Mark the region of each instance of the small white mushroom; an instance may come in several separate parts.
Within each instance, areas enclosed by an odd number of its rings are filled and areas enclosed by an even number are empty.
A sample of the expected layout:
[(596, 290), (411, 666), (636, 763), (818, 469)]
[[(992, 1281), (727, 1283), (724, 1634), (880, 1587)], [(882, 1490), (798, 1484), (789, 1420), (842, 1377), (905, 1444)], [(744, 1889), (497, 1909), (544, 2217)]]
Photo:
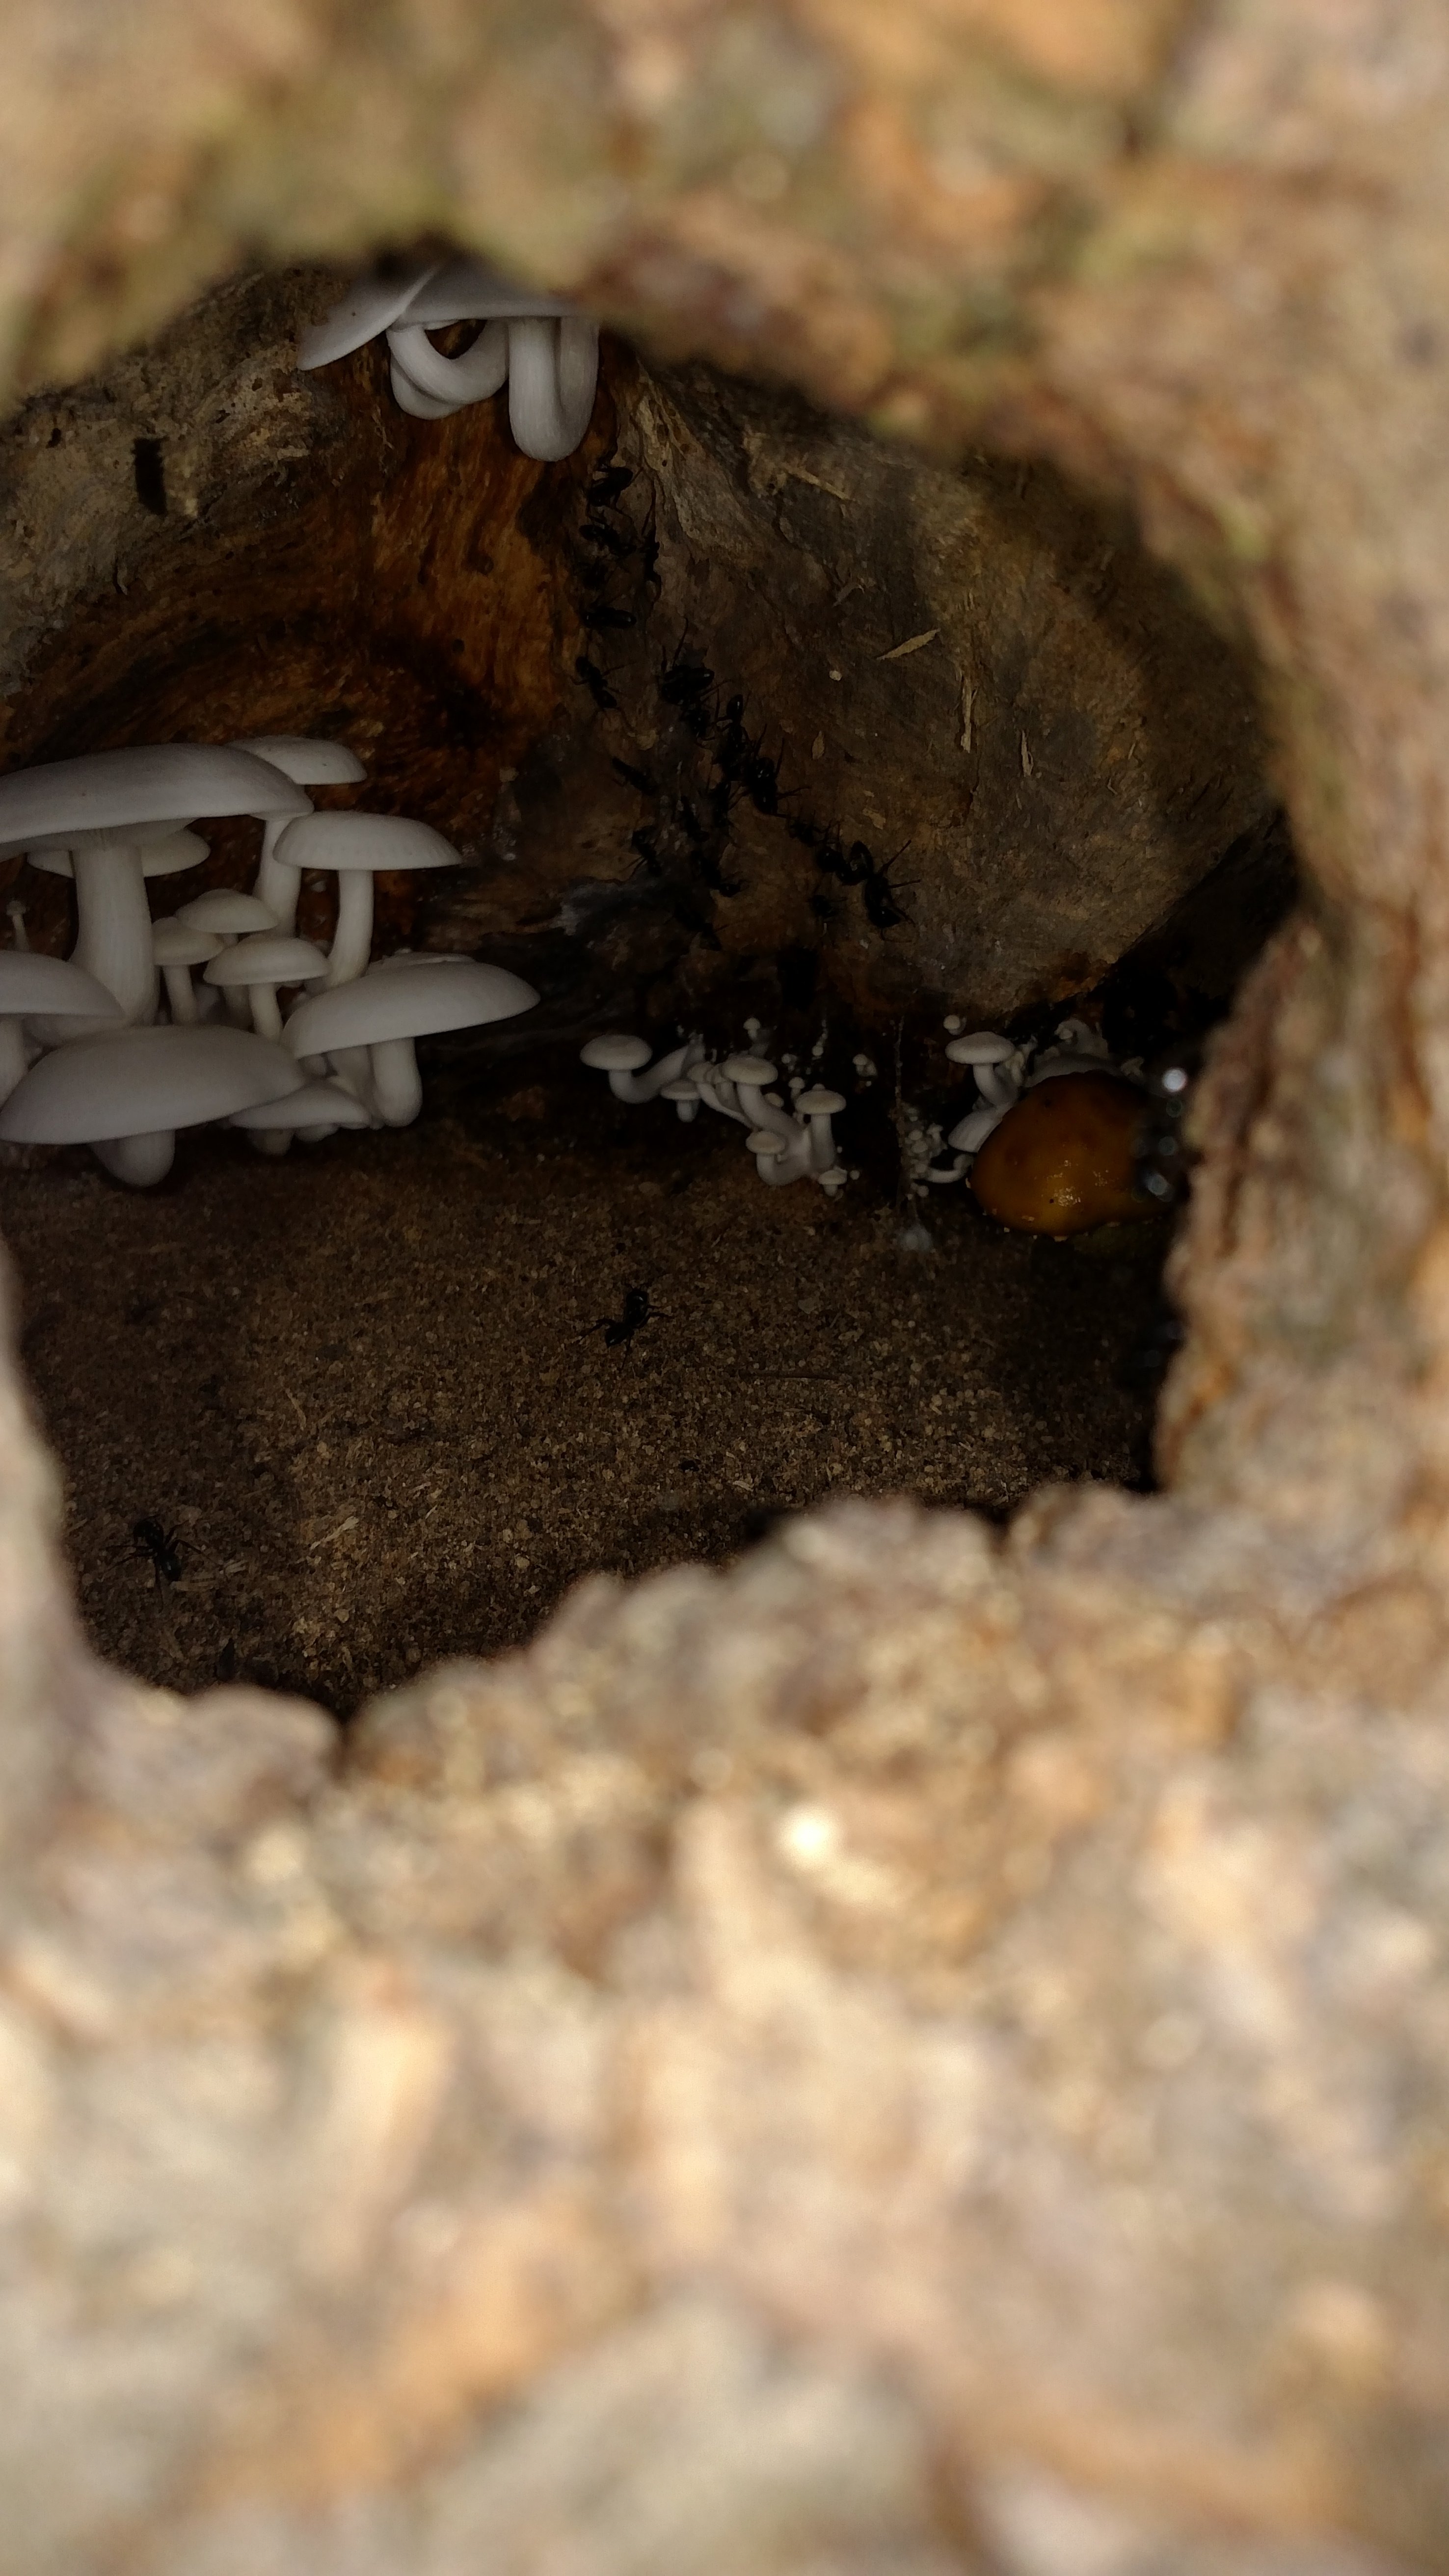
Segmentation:
[(1007, 1114), (1004, 1107), (986, 1106), (972, 1111), (948, 1132), (947, 1142), (952, 1150), (967, 1155), (974, 1155)]
[[(178, 909), (175, 919), (189, 927), (215, 935), (223, 946), (232, 946), (239, 937), (278, 928), (277, 920), (270, 907), (255, 895), (228, 888), (211, 888)], [(200, 1000), (204, 1017), (223, 1005), (227, 1016), (237, 1027), (250, 1025), (245, 990), (231, 987), (223, 992), (208, 986)]]
[(0, 952), (0, 1103), (9, 1098), (26, 1076), (28, 1065), (24, 1022), (40, 1016), (64, 1030), (68, 1021), (75, 1030), (97, 1021), (119, 1023), (123, 1017), (119, 1003), (95, 979), (69, 962), (19, 948)]
[(695, 1081), (688, 1076), (669, 1081), (661, 1086), (659, 1096), (673, 1103), (679, 1120), (684, 1123), (690, 1123), (697, 1119), (700, 1105), (699, 1093)]
[(1007, 1061), (1015, 1051), (1013, 1041), (1000, 1032), (976, 1031), (952, 1038), (945, 1050), (948, 1059), (954, 1063), (976, 1067), (1001, 1064)]
[(224, 992), (244, 988), (253, 1026), (265, 1037), (276, 1040), (282, 1036), (282, 1021), (276, 993), (281, 986), (298, 986), (321, 977), (326, 971), (326, 956), (311, 943), (279, 932), (264, 932), (243, 938), (216, 955), (205, 969), (205, 980)]
[(798, 1133), (796, 1123), (785, 1110), (765, 1098), (769, 1088), (777, 1079), (777, 1067), (764, 1057), (742, 1053), (729, 1056), (721, 1069), (725, 1079), (733, 1085), (743, 1111), (747, 1111), (754, 1126), (777, 1134), (788, 1148)]
[(847, 1105), (844, 1096), (824, 1086), (816, 1086), (798, 1093), (794, 1103), (796, 1114), (809, 1120), (811, 1168), (818, 1176), (837, 1167), (832, 1125), (833, 1116), (842, 1112)]
[(220, 954), (224, 943), (216, 934), (196, 928), (176, 917), (156, 922), (153, 931), (153, 952), (164, 981), (171, 1022), (176, 1025), (195, 1025), (200, 1017), (191, 971), (196, 965), (206, 965)]
[[(573, 452), (587, 429), (597, 386), (598, 327), (555, 297), (502, 279), (475, 258), (463, 256), (450, 262), (379, 273), (355, 286), (321, 323), (302, 334), (298, 364), (305, 370), (331, 363), (385, 329), (389, 336), (394, 394), (402, 408), (417, 417), (438, 419), (494, 394), (508, 378), (512, 434), (526, 454), (552, 460)], [(466, 320), (486, 325), (478, 341), (457, 359), (446, 358), (427, 338), (427, 333)]]
[(789, 1160), (789, 1148), (785, 1140), (771, 1128), (758, 1128), (749, 1132), (746, 1139), (747, 1148), (753, 1153), (760, 1176), (768, 1185), (777, 1187), (785, 1184), (796, 1175), (785, 1168)]
[(12, 939), (15, 950), (24, 952), (29, 950), (29, 942), (26, 927), (26, 904), (16, 896), (7, 900), (6, 912), (12, 926)]
[(345, 1079), (356, 1071), (346, 1060), (353, 1049), (367, 1049), (369, 1089), (363, 1100), (389, 1126), (403, 1126), (417, 1117), (423, 1100), (414, 1046), (415, 1038), (490, 1023), (535, 1007), (539, 997), (534, 988), (506, 969), (476, 961), (459, 959), (395, 964), (306, 998), (293, 1011), (285, 1031), (287, 1045), (298, 1057), (328, 1056)]
[(362, 976), (369, 964), (374, 910), (373, 878), (380, 872), (406, 872), (460, 864), (460, 853), (439, 832), (418, 820), (368, 813), (335, 811), (306, 813), (281, 833), (274, 854), (275, 861), (300, 873), (309, 867), (337, 872), (339, 881), (337, 926), (326, 964), (326, 982), (331, 988)]
[[(269, 762), (299, 787), (357, 784), (365, 778), (364, 764), (348, 746), (322, 738), (270, 735), (241, 741), (235, 746)], [(264, 823), (262, 851), (254, 892), (274, 914), (274, 923), (252, 925), (294, 931), (301, 879), (299, 871), (277, 862), (275, 847), (288, 818), (275, 816)]]
[(299, 813), (307, 800), (278, 770), (244, 752), (208, 745), (135, 746), (50, 764), (0, 778), (0, 856), (22, 851), (36, 863), (45, 852), (66, 852), (76, 887), (79, 930), (73, 959), (116, 995), (129, 1019), (143, 1022), (156, 1008), (159, 978), (152, 953), (143, 853), (145, 845), (174, 837), (178, 826), (200, 815)]
[(0, 1109), (0, 1138), (19, 1143), (88, 1144), (108, 1171), (133, 1186), (151, 1186), (164, 1177), (173, 1161), (176, 1129), (227, 1117), (246, 1106), (277, 1101), (302, 1087), (304, 1078), (288, 1051), (253, 1033), (227, 1028), (161, 1026), (129, 1027), (112, 1036), (86, 1036), (41, 1058)]
[(668, 1084), (690, 1073), (703, 1060), (703, 1046), (694, 1038), (651, 1063), (650, 1043), (641, 1037), (619, 1033), (607, 1033), (588, 1041), (581, 1051), (581, 1061), (591, 1069), (606, 1071), (613, 1096), (631, 1105), (643, 1105), (660, 1095)]

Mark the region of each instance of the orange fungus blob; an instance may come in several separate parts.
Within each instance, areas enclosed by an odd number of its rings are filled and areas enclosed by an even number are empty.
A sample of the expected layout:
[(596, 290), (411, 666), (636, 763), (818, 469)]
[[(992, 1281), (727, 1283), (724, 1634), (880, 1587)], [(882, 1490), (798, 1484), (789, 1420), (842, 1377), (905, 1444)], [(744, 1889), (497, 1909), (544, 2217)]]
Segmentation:
[(1134, 1148), (1147, 1105), (1137, 1087), (1105, 1071), (1051, 1077), (1027, 1091), (980, 1148), (971, 1173), (971, 1185), (985, 1212), (1012, 1228), (1063, 1236), (1105, 1224), (1143, 1218), (1152, 1212), (1134, 1187)]

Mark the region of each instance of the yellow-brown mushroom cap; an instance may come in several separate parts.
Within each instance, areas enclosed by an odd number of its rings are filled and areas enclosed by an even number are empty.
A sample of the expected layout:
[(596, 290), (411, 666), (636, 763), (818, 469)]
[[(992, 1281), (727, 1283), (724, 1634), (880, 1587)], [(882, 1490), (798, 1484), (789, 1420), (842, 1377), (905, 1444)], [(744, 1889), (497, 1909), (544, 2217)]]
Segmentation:
[(1135, 1189), (1135, 1146), (1146, 1108), (1142, 1091), (1111, 1073), (1093, 1071), (1051, 1078), (1027, 1090), (981, 1147), (971, 1173), (971, 1185), (985, 1212), (1012, 1228), (1063, 1236), (1105, 1224), (1140, 1218), (1151, 1212)]

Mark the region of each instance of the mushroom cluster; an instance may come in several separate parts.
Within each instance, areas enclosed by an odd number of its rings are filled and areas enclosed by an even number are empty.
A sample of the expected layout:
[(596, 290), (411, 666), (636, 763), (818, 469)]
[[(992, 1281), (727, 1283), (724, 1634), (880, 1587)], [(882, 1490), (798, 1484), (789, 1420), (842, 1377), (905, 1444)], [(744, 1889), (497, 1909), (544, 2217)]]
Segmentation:
[(1148, 1213), (1138, 1188), (1137, 1149), (1144, 1108), (1141, 1064), (1115, 1065), (1105, 1041), (1087, 1022), (1073, 1017), (1058, 1025), (1052, 1044), (1040, 1052), (990, 1030), (953, 1035), (945, 1051), (950, 1060), (973, 1069), (979, 1102), (952, 1128), (946, 1142), (953, 1159), (933, 1164), (927, 1178), (948, 1185), (970, 1169), (972, 1190), (987, 1213), (1018, 1230), (1065, 1235), (1108, 1223), (1132, 1221)]
[(693, 1038), (652, 1062), (649, 1041), (637, 1036), (614, 1032), (591, 1039), (581, 1051), (584, 1065), (606, 1073), (615, 1098), (637, 1105), (659, 1098), (670, 1100), (680, 1121), (692, 1122), (703, 1105), (743, 1126), (760, 1178), (774, 1188), (808, 1177), (833, 1196), (849, 1177), (837, 1160), (832, 1121), (847, 1105), (840, 1093), (792, 1076), (788, 1109), (775, 1086), (779, 1079), (776, 1066), (762, 1055), (733, 1053), (718, 1063), (709, 1057), (701, 1039)]
[[(598, 368), (598, 326), (557, 299), (511, 285), (473, 258), (460, 257), (444, 263), (419, 262), (374, 273), (354, 286), (320, 323), (301, 334), (298, 367), (307, 372), (333, 363), (385, 332), (390, 350), (392, 391), (401, 409), (418, 418), (438, 419), (491, 397), (507, 385), (510, 427), (521, 451), (539, 461), (557, 461), (574, 452), (587, 431), (595, 400)], [(453, 358), (437, 349), (429, 333), (470, 321), (483, 326), (471, 346)]]
[[(69, 960), (37, 955), (25, 944), (23, 906), (10, 905), (17, 944), (0, 955), (0, 1141), (88, 1144), (115, 1178), (151, 1186), (170, 1168), (178, 1129), (219, 1120), (238, 1126), (267, 1154), (354, 1127), (409, 1124), (422, 1106), (414, 1040), (515, 1015), (539, 998), (517, 975), (466, 957), (394, 956), (370, 963), (376, 873), (457, 864), (458, 852), (432, 827), (408, 818), (313, 810), (305, 786), (359, 782), (363, 766), (343, 744), (271, 735), (240, 744), (142, 746), (45, 765), (0, 779), (0, 853), (74, 880), (79, 930)], [(208, 845), (190, 826), (197, 816), (253, 816), (264, 828), (256, 891), (211, 890), (153, 923), (145, 880), (196, 867)], [(303, 869), (335, 872), (339, 885), (336, 933), (327, 952), (294, 932)]]

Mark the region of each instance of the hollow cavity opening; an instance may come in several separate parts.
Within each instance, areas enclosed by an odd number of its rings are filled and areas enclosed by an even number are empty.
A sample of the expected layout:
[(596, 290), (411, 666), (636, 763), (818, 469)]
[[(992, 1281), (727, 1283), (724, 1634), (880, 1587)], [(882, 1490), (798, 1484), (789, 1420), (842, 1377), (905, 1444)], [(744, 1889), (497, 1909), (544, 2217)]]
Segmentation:
[[(1121, 520), (1043, 471), (981, 455), (947, 471), (772, 389), (604, 345), (600, 395), (581, 448), (554, 464), (522, 456), (496, 403), (430, 422), (397, 410), (380, 348), (299, 377), (295, 333), (328, 299), (327, 281), (295, 275), (234, 283), (97, 381), (31, 402), (6, 433), (4, 771), (129, 744), (324, 734), (356, 751), (365, 783), (308, 789), (315, 806), (419, 817), (455, 844), (459, 867), (378, 878), (373, 950), (466, 951), (522, 975), (541, 998), (523, 1017), (424, 1044), (420, 1121), (263, 1159), (236, 1132), (190, 1131), (159, 1189), (127, 1193), (78, 1146), (18, 1153), (0, 1179), (0, 1221), (21, 1277), (26, 1368), (66, 1478), (68, 1534), (90, 1634), (109, 1657), (174, 1687), (240, 1676), (303, 1690), (340, 1710), (439, 1656), (518, 1644), (581, 1575), (730, 1557), (781, 1515), (848, 1492), (1005, 1512), (1054, 1478), (1150, 1482), (1152, 1406), (1174, 1333), (1160, 1290), (1179, 1140), (1157, 1120), (1162, 1199), (1059, 1240), (987, 1217), (945, 1142), (979, 1095), (950, 1030), (997, 1029), (1041, 1053), (1075, 1019), (1118, 1065), (1192, 1054), (1291, 897), (1291, 856), (1264, 770), (1250, 676)], [(781, 1080), (833, 1088), (842, 1187), (767, 1187), (737, 1123), (617, 1100), (578, 1054), (601, 1029), (767, 1054)], [(154, 914), (255, 876), (257, 824), (217, 818), (196, 867), (150, 883)], [(71, 887), (17, 859), (2, 872), (32, 947), (60, 955), (72, 940)], [(304, 874), (296, 929), (325, 947), (335, 928), (335, 883)]]

